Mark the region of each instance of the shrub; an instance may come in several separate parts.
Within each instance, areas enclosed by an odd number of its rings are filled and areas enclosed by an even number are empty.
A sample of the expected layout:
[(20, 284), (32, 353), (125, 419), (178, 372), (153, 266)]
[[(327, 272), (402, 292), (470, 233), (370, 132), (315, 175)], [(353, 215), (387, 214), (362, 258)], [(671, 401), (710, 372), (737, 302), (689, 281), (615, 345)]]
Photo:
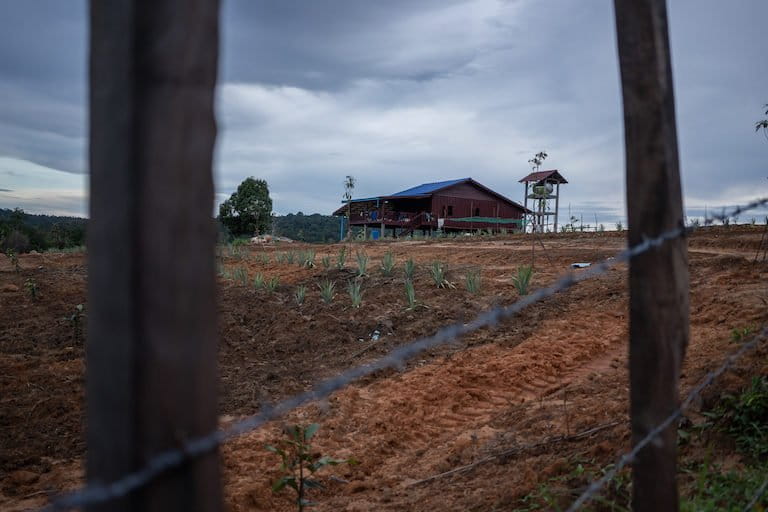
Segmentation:
[(386, 276), (390, 276), (395, 266), (395, 259), (393, 254), (391, 250), (388, 250), (384, 255), (382, 259), (381, 268), (382, 274)]
[(320, 291), (321, 297), (324, 302), (328, 304), (332, 302), (335, 295), (335, 282), (327, 279), (318, 284)]
[(280, 440), (276, 446), (266, 445), (267, 450), (280, 456), (281, 460), (280, 470), (284, 473), (272, 486), (273, 492), (279, 492), (287, 487), (293, 488), (297, 496), (296, 504), (299, 512), (303, 511), (305, 507), (313, 505), (306, 497), (309, 489), (324, 487), (322, 483), (310, 477), (325, 466), (343, 464), (357, 464), (354, 459), (339, 460), (323, 455), (315, 454), (309, 442), (319, 429), (319, 424), (311, 424), (305, 427), (297, 425), (284, 428), (286, 439)]
[(467, 290), (471, 293), (475, 294), (479, 292), (481, 285), (481, 278), (480, 271), (475, 269), (467, 272), (465, 282)]
[(303, 304), (305, 299), (306, 293), (306, 286), (304, 285), (299, 285), (296, 289), (294, 294), (294, 298), (296, 302), (299, 306)]
[(533, 273), (533, 268), (529, 265), (523, 265), (517, 269), (517, 274), (512, 277), (512, 281), (519, 294), (519, 295), (523, 296), (529, 294), (529, 288)]
[(352, 307), (359, 308), (362, 302), (362, 297), (361, 282), (357, 280), (350, 280), (347, 287), (347, 290), (351, 300)]
[(368, 264), (369, 258), (367, 254), (361, 251), (357, 251), (356, 253), (357, 267), (358, 265), (357, 277), (361, 277), (366, 275), (367, 266)]

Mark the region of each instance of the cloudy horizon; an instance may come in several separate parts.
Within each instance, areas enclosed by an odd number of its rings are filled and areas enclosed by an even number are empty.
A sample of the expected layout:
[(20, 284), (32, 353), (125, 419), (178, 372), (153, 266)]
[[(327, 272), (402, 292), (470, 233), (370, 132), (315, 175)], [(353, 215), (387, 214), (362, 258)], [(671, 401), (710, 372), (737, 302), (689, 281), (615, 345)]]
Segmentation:
[[(425, 182), (470, 177), (519, 202), (524, 194), (518, 180), (530, 171), (527, 161), (541, 149), (549, 153), (542, 169), (558, 168), (570, 183), (562, 188), (561, 223), (567, 219), (568, 209), (588, 222), (612, 223), (625, 219), (622, 112), (612, 4), (609, 0), (538, 2), (527, 0), (398, 0), (385, 3), (338, 0), (328, 2), (224, 0), (222, 10), (222, 49), (217, 97), (219, 132), (215, 160), (216, 202), (222, 201), (248, 176), (266, 179), (277, 212), (331, 213), (340, 203), (345, 174), (357, 177), (356, 198), (388, 194)], [(768, 103), (768, 61), (765, 57), (761, 22), (768, 17), (768, 3), (758, 0), (735, 2), (676, 0), (668, 3), (683, 190), (687, 214), (691, 217), (768, 194), (768, 140), (753, 129)], [(87, 212), (86, 1), (30, 0), (0, 6), (0, 206), (33, 212), (84, 216)]]

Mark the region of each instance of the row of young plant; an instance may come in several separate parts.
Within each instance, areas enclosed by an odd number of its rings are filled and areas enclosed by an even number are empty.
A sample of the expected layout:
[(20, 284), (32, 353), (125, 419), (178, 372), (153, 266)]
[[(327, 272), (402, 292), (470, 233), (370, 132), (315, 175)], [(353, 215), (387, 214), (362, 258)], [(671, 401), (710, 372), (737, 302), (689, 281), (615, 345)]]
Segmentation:
[[(369, 256), (361, 251), (356, 251), (357, 268), (355, 276), (347, 282), (346, 290), (353, 308), (359, 308), (363, 300), (362, 278), (368, 275)], [(416, 298), (414, 279), (417, 266), (411, 257), (403, 263), (404, 287), (405, 295), (409, 310), (415, 309), (419, 304)], [(315, 250), (297, 252), (277, 253), (276, 258), (277, 262), (295, 263), (304, 268), (313, 268), (315, 264)], [(456, 284), (448, 280), (446, 271), (442, 261), (433, 261), (428, 268), (430, 276), (437, 288), (456, 288)], [(532, 266), (520, 266), (511, 281), (520, 295), (527, 295), (533, 273)], [(326, 278), (317, 284), (321, 300), (327, 304), (331, 304), (336, 296), (336, 281)], [(279, 278), (275, 276), (267, 280), (262, 272), (258, 272), (253, 279), (253, 287), (257, 290), (265, 290), (270, 293), (276, 291), (279, 285)], [(479, 293), (481, 288), (481, 274), (479, 269), (471, 269), (465, 275), (464, 282), (466, 290), (473, 294)], [(383, 276), (392, 277), (396, 267), (395, 255), (388, 250), (383, 256), (379, 269)], [(238, 267), (232, 273), (222, 268), (221, 275), (243, 285), (249, 285), (249, 277), (245, 267)], [(306, 300), (307, 286), (302, 284), (295, 288), (293, 298), (297, 305), (302, 305)], [(335, 261), (335, 268), (345, 269), (347, 256), (346, 247), (342, 247)], [(324, 256), (321, 261), (324, 269), (330, 269), (332, 265), (330, 256)], [(268, 253), (262, 255), (268, 258)]]

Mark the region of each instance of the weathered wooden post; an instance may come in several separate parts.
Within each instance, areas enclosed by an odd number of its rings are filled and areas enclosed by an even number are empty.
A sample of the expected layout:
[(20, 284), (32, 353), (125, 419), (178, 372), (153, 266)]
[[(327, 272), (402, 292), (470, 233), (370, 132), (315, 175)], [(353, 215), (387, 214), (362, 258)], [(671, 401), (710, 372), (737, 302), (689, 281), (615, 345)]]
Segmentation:
[[(676, 132), (673, 90), (665, 0), (615, 0), (615, 9), (624, 109), (629, 244), (640, 244), (645, 236), (652, 237), (683, 225), (683, 215)], [(635, 444), (678, 407), (678, 382), (689, 335), (689, 312), (687, 251), (685, 238), (679, 238), (633, 259), (630, 263), (630, 388), (632, 439)], [(633, 510), (660, 512), (678, 510), (678, 498), (676, 479), (676, 427), (674, 423), (654, 442), (641, 451), (633, 464)]]
[[(89, 277), (88, 294), (89, 330), (87, 353), (87, 476), (89, 483), (108, 483), (141, 467), (157, 452), (180, 446), (185, 439), (210, 432), (217, 427), (216, 330), (212, 157), (216, 131), (213, 103), (217, 72), (219, 7), (217, 0), (95, 0), (90, 3), (90, 215), (88, 238)], [(217, 511), (222, 507), (217, 453), (212, 453), (165, 475), (126, 498), (88, 509), (115, 511)]]

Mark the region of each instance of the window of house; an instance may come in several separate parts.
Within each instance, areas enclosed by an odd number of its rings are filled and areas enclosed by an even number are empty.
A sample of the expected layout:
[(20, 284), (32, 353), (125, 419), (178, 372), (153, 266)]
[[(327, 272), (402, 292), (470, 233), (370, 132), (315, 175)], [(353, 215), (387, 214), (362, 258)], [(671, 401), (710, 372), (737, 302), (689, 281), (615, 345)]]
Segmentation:
[(452, 205), (448, 205), (447, 208), (447, 216), (452, 216), (453, 214), (453, 207)]

